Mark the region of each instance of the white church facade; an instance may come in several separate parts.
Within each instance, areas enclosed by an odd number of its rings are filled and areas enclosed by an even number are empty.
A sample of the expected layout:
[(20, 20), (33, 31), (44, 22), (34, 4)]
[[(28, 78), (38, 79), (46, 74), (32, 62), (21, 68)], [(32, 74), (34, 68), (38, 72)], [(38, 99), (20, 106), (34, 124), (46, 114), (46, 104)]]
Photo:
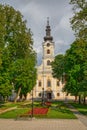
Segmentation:
[(65, 84), (61, 84), (63, 83), (57, 79), (53, 78), (52, 74), (52, 70), (51, 63), (54, 59), (54, 51), (55, 43), (53, 41), (53, 37), (51, 35), (51, 31), (49, 23), (49, 19), (47, 20), (46, 33), (46, 37), (45, 35), (44, 40), (42, 44), (43, 49), (43, 53), (42, 62), (40, 66), (37, 66), (37, 82), (35, 87), (34, 88), (33, 92), (34, 98), (42, 98), (43, 95), (45, 99), (63, 99), (65, 98), (65, 94), (66, 93), (62, 92), (62, 89), (64, 85)]

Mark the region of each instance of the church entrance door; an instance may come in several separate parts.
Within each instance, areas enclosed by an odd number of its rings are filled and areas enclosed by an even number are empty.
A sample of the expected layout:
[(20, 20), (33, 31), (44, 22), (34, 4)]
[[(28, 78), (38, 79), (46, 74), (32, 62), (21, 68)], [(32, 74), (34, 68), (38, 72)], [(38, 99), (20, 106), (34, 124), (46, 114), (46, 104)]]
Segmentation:
[(47, 99), (52, 99), (52, 95), (50, 91), (48, 94), (47, 92)]

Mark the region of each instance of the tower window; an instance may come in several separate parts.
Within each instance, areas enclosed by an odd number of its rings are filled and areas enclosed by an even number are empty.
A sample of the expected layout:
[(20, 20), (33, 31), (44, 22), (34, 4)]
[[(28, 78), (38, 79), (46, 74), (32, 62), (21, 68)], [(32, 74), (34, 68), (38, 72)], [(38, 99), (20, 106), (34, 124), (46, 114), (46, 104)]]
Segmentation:
[(38, 86), (41, 87), (41, 81), (39, 81)]
[(49, 59), (47, 62), (47, 65), (51, 65), (51, 63)]
[(51, 46), (50, 45), (50, 43), (47, 43), (47, 47)]
[(51, 87), (51, 81), (49, 79), (47, 82), (47, 86), (50, 87)]
[(41, 97), (41, 93), (39, 93), (38, 96)]
[(47, 53), (48, 54), (50, 54), (50, 50), (48, 48)]

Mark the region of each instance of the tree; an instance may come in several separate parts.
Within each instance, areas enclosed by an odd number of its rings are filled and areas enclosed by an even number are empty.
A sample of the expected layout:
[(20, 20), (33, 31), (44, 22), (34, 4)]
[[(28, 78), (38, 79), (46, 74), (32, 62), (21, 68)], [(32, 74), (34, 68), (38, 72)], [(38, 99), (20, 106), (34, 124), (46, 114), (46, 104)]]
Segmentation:
[(87, 41), (87, 1), (85, 0), (71, 0), (70, 5), (71, 3), (73, 5), (73, 9), (74, 15), (71, 20), (72, 29), (74, 30), (77, 38), (79, 38), (83, 39)]
[[(33, 76), (35, 75), (36, 78), (36, 68), (35, 70), (36, 61), (36, 54), (34, 50), (33, 49), (33, 43), (32, 34), (30, 29), (27, 29), (26, 25), (26, 21), (23, 20), (23, 17), (20, 12), (15, 10), (14, 8), (7, 5), (0, 5), (0, 19), (1, 17), (0, 26), (0, 51), (0, 61), (2, 72), (0, 76), (3, 78), (3, 74), (6, 73), (5, 77), (6, 76), (7, 76), (6, 79), (8, 78), (9, 82), (8, 82), (10, 85), (7, 84), (7, 88), (13, 83), (14, 85), (14, 87), (17, 93), (18, 96), (22, 90), (22, 94), (25, 87), (26, 89), (27, 87), (27, 91), (26, 93), (32, 89), (32, 88), (35, 83), (36, 79), (37, 78), (33, 79)], [(32, 81), (32, 78), (34, 83), (33, 85), (32, 83), (32, 87), (28, 84)], [(5, 85), (4, 84), (3, 91), (4, 92)], [(0, 87), (2, 84), (2, 82), (0, 82)], [(31, 74), (32, 71), (32, 76)], [(20, 88), (21, 85), (21, 90)], [(7, 55), (7, 59), (6, 57)], [(7, 83), (7, 79), (6, 82)]]
[(57, 55), (51, 65), (52, 65), (52, 70), (53, 72), (52, 73), (54, 78), (59, 78), (59, 80), (62, 75), (63, 75), (64, 71), (64, 66), (65, 62), (64, 55), (60, 54), (58, 55)]
[(2, 50), (3, 50), (1, 58), (2, 62), (1, 66), (0, 67), (0, 95), (4, 97), (2, 98), (6, 101), (11, 94), (12, 92), (13, 87), (11, 83), (11, 79), (9, 71), (10, 72), (9, 64), (10, 65), (9, 53), (7, 48), (3, 48)]
[(79, 39), (81, 40), (77, 40), (72, 44), (71, 45), (70, 49), (66, 51), (66, 56), (65, 54), (66, 59), (65, 70), (67, 71), (65, 71), (67, 75), (67, 82), (64, 88), (64, 90), (73, 95), (78, 96), (79, 94), (79, 97), (81, 93), (82, 95), (82, 91), (84, 94), (84, 91), (87, 91), (87, 88), (84, 83), (86, 77), (85, 72), (86, 68), (85, 65), (87, 57), (87, 42), (83, 40)]
[[(36, 81), (36, 70), (35, 65), (36, 63), (34, 58), (33, 60), (34, 56), (30, 55), (32, 56), (29, 56), (26, 60), (26, 58), (22, 60), (22, 59), (17, 60), (15, 63), (13, 63), (12, 67), (11, 67), (13, 71), (12, 70), (13, 79), (13, 83), (15, 87), (15, 92), (16, 90), (17, 95), (15, 99), (15, 103), (17, 99), (20, 94), (20, 97), (22, 97), (22, 94), (25, 98), (26, 100), (27, 93), (31, 91), (35, 85)], [(31, 60), (32, 57), (32, 62)]]
[[(66, 68), (67, 71), (66, 71), (68, 75), (68, 80), (66, 84), (64, 90), (65, 88), (68, 92), (72, 93), (75, 89), (74, 94), (77, 93), (76, 95), (82, 96), (80, 95), (86, 95), (83, 93), (87, 91), (86, 87), (86, 83), (85, 78), (86, 76), (84, 72), (85, 72), (86, 68), (84, 65), (85, 65), (87, 56), (87, 35), (86, 37), (87, 31), (87, 21), (86, 23), (87, 19), (87, 1), (85, 0), (71, 0), (70, 4), (73, 4), (73, 9), (74, 15), (71, 20), (72, 29), (75, 31), (76, 38), (79, 40), (76, 40), (72, 45), (71, 43), (71, 47), (66, 53), (66, 58), (67, 56), (66, 61), (67, 61)], [(85, 70), (83, 69), (84, 67), (85, 69)], [(76, 82), (76, 86), (75, 84)], [(73, 87), (74, 85), (74, 89)], [(72, 82), (73, 81), (75, 82)]]

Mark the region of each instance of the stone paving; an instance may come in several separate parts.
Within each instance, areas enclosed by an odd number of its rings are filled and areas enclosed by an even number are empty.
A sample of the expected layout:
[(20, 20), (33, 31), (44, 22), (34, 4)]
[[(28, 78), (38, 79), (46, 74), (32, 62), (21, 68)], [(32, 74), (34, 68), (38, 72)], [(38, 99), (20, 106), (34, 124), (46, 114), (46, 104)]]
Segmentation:
[(86, 116), (82, 114), (76, 109), (71, 105), (67, 103), (68, 107), (69, 107), (70, 111), (72, 111), (77, 118), (87, 127), (87, 116)]
[(21, 120), (5, 119), (0, 119), (0, 130), (87, 130), (87, 128), (82, 122), (77, 119), (69, 119), (71, 120), (65, 119), (41, 119), (25, 120)]

